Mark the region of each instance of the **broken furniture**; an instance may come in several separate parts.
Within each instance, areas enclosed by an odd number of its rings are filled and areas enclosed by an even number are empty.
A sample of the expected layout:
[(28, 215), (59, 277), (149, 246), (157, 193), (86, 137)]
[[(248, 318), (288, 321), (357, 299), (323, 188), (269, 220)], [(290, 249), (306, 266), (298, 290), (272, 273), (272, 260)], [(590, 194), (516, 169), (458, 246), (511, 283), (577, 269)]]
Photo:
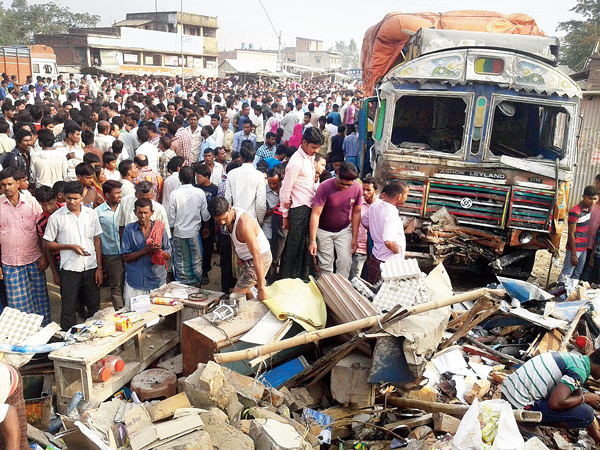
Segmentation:
[[(195, 371), (199, 363), (206, 363), (214, 359), (215, 354), (256, 347), (257, 344), (250, 342), (244, 342), (241, 338), (256, 326), (270, 311), (261, 301), (249, 300), (241, 303), (237, 316), (217, 324), (211, 323), (211, 315), (202, 316), (183, 322), (182, 330), (183, 375), (187, 376)], [(296, 335), (302, 328), (296, 324), (290, 325), (289, 321), (279, 321), (279, 325), (282, 329), (282, 333), (278, 333), (277, 340), (282, 338)], [(226, 367), (245, 375), (251, 373), (250, 369), (245, 363), (237, 362), (232, 364), (222, 364)], [(277, 356), (281, 358), (292, 352), (285, 352)], [(263, 354), (256, 357), (266, 356)]]
[(130, 387), (131, 391), (136, 393), (138, 399), (142, 402), (149, 400), (172, 397), (177, 393), (177, 378), (175, 374), (167, 369), (156, 368), (146, 370), (138, 374), (131, 380)]
[[(150, 311), (140, 314), (141, 320), (134, 322), (132, 327), (124, 332), (116, 332), (110, 336), (74, 344), (49, 353), (49, 358), (53, 360), (57, 383), (56, 388), (58, 411), (64, 414), (71, 399), (76, 392), (82, 392), (86, 401), (102, 402), (127, 383), (137, 374), (155, 360), (180, 342), (181, 318), (182, 305), (169, 306), (159, 305), (152, 305)], [(115, 374), (104, 383), (92, 383), (91, 367), (96, 361), (116, 351), (125, 362), (124, 370)]]
[(217, 291), (211, 291), (192, 286), (185, 285), (175, 281), (173, 281), (151, 292), (150, 297), (153, 298), (160, 297), (170, 299), (175, 299), (185, 307), (182, 313), (182, 323), (193, 318), (206, 314), (213, 305), (217, 304), (219, 300), (225, 293)]

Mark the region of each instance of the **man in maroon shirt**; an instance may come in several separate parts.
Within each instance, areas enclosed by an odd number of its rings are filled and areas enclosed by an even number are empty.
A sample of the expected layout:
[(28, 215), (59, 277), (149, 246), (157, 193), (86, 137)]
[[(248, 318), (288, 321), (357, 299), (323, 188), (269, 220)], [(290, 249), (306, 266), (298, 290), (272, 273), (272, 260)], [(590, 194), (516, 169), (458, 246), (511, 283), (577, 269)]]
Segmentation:
[(356, 180), (358, 176), (358, 168), (353, 164), (345, 161), (340, 167), (336, 177), (325, 181), (321, 183), (313, 200), (313, 206), (310, 218), (310, 234), (309, 253), (314, 256), (318, 255), (319, 267), (323, 273), (333, 273), (335, 259), (336, 273), (341, 274), (344, 278), (348, 278), (352, 263), (352, 256), (357, 248), (357, 238), (361, 215), (362, 193), (362, 187)]

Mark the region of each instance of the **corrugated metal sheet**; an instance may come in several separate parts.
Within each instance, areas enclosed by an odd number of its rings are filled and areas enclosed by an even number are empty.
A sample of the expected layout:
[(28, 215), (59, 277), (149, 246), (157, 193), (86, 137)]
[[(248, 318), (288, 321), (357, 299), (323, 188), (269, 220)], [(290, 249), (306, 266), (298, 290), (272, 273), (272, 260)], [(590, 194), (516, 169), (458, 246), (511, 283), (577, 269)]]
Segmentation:
[(584, 94), (581, 104), (581, 112), (582, 116), (579, 136), (577, 165), (574, 171), (572, 184), (568, 204), (569, 209), (580, 200), (584, 188), (588, 185), (594, 184), (595, 176), (600, 173), (600, 95), (589, 96)]

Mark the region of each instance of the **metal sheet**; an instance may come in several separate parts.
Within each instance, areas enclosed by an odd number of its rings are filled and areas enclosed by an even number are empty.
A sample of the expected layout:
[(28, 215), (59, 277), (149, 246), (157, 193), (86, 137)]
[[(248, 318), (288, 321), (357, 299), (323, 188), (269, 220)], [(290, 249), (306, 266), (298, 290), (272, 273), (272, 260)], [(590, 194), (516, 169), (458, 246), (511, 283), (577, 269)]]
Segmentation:
[(580, 201), (584, 188), (589, 185), (594, 184), (595, 176), (600, 173), (600, 96), (595, 95), (591, 96), (584, 93), (584, 97), (582, 101), (580, 110), (582, 115), (581, 124), (579, 135), (577, 163), (574, 173), (572, 186), (570, 192), (568, 204), (569, 209), (574, 205)]

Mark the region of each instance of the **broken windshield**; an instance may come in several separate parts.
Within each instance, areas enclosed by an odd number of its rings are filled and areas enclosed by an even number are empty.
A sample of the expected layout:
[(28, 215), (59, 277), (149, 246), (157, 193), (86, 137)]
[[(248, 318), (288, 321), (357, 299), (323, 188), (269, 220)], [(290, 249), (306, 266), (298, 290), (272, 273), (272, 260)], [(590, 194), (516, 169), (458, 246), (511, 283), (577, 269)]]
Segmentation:
[(467, 111), (467, 104), (462, 98), (441, 96), (405, 95), (397, 100), (395, 107), (393, 129), (391, 139), (392, 143), (398, 147), (441, 152), (452, 154), (462, 149), (465, 122)]
[(519, 158), (540, 158), (553, 160), (564, 159), (568, 136), (569, 114), (564, 107), (539, 104), (532, 102), (503, 101), (495, 106), (489, 149), (494, 156), (509, 156)]

